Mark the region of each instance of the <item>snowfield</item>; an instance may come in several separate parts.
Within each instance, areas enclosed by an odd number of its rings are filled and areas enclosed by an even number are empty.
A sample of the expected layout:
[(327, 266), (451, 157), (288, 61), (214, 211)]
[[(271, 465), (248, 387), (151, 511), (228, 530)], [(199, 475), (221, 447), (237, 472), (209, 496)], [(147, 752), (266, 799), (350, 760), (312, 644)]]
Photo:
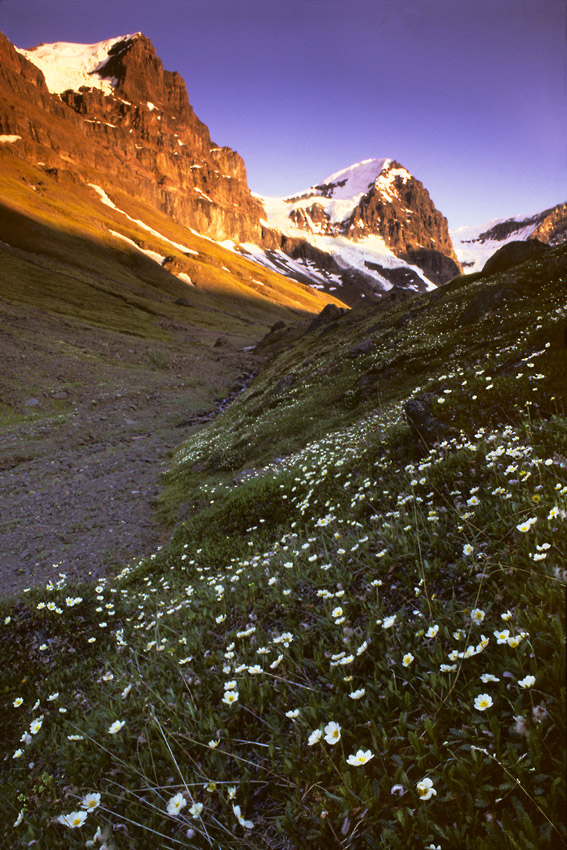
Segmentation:
[(111, 94), (116, 84), (116, 79), (100, 76), (108, 59), (110, 50), (121, 41), (125, 44), (142, 33), (135, 33), (92, 44), (81, 44), (62, 42), (43, 44), (29, 50), (15, 49), (43, 72), (49, 92), (59, 94), (69, 89), (77, 91), (83, 86), (101, 89), (106, 94)]

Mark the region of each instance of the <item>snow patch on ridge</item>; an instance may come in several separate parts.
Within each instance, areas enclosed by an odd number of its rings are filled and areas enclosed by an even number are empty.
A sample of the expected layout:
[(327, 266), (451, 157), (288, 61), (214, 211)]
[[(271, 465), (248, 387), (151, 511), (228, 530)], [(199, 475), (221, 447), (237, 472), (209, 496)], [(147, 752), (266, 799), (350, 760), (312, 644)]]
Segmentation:
[(336, 290), (342, 283), (340, 276), (323, 271), (315, 266), (311, 261), (303, 259), (293, 259), (282, 251), (266, 251), (252, 243), (242, 243), (234, 253), (244, 254), (246, 258), (262, 266), (292, 279), (301, 281), (307, 278), (311, 287), (320, 290)]
[(323, 180), (316, 188), (333, 184), (341, 184), (332, 189), (332, 196), (336, 199), (351, 199), (357, 195), (366, 194), (384, 170), (393, 160), (384, 157), (383, 159), (367, 159), (334, 173)]
[(62, 42), (40, 45), (29, 50), (16, 48), (18, 52), (35, 65), (43, 72), (49, 92), (59, 94), (70, 89), (77, 90), (82, 86), (99, 88), (106, 94), (112, 93), (117, 81), (112, 78), (104, 78), (101, 74), (108, 59), (110, 50), (122, 41), (125, 45), (141, 33), (136, 33), (118, 37), (93, 44), (81, 44)]
[(113, 230), (108, 231), (115, 237), (123, 241), (148, 257), (161, 266), (162, 266), (166, 258), (158, 253), (149, 249), (145, 249), (140, 246), (133, 240), (118, 232)]
[(101, 187), (95, 184), (89, 183), (88, 185), (95, 190), (101, 199), (102, 203), (106, 205), (120, 213), (147, 232), (158, 238), (162, 241), (170, 245), (183, 253), (198, 256), (199, 252), (190, 249), (180, 243), (175, 242), (166, 237), (162, 234), (147, 225), (141, 220), (135, 219), (116, 206)]
[(380, 193), (389, 200), (393, 200), (395, 195), (395, 182), (397, 178), (401, 179), (404, 184), (408, 179), (412, 179), (410, 174), (405, 168), (402, 167), (398, 168), (390, 168), (385, 173), (381, 173), (375, 182), (375, 184)]

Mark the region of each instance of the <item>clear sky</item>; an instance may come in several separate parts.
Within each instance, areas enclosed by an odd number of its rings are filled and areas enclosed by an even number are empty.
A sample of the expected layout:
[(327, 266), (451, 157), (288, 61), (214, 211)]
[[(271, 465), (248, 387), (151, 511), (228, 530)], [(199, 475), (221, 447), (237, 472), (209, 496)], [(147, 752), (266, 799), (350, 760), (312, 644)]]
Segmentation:
[(0, 0), (0, 28), (19, 48), (57, 41), (90, 43), (139, 30), (151, 39), (167, 70), (179, 70), (187, 84), (189, 98), (198, 116), (208, 125), (215, 142), (235, 148), (244, 157), (251, 189), (266, 195), (287, 195), (318, 182), (328, 175), (361, 159), (390, 157), (398, 160), (422, 181), (452, 227), (541, 210), (567, 199), (567, 5), (563, 0), (248, 0)]

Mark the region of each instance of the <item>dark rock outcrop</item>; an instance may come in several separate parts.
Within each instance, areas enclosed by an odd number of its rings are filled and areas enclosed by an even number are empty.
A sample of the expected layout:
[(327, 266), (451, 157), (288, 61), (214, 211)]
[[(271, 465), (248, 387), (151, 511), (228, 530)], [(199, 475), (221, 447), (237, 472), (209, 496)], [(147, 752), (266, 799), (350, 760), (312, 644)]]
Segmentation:
[(297, 379), (295, 374), (289, 373), (282, 377), (272, 391), (271, 390), (272, 394), (277, 396), (285, 393), (295, 384)]
[(334, 304), (328, 304), (323, 309), (310, 323), (308, 327), (308, 332), (313, 331), (324, 325), (335, 321), (347, 312), (347, 310), (339, 307)]
[(355, 359), (363, 355), (371, 352), (374, 348), (374, 343), (372, 339), (366, 339), (350, 347), (347, 352), (347, 356), (351, 359)]
[(532, 239), (525, 241), (513, 241), (506, 244), (492, 255), (486, 262), (481, 273), (482, 277), (505, 272), (514, 267), (528, 261), (540, 258), (550, 248), (545, 244), (536, 239)]
[(438, 285), (444, 284), (461, 273), (461, 269), (456, 259), (439, 251), (425, 248), (417, 248), (399, 255), (400, 258), (411, 264), (419, 267), (425, 274), (429, 280)]

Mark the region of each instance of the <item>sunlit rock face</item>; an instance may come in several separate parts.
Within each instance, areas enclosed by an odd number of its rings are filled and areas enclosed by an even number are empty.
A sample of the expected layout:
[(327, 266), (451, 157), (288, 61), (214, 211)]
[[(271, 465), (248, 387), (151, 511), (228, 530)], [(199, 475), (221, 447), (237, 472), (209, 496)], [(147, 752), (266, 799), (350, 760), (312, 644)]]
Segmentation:
[(249, 191), (243, 159), (233, 150), (213, 144), (207, 127), (197, 117), (190, 105), (184, 81), (178, 73), (165, 70), (150, 40), (138, 33), (90, 45), (58, 43), (20, 52), (0, 34), (0, 135), (17, 135), (21, 137), (12, 147), (15, 154), (88, 180), (96, 170), (96, 181), (109, 190), (120, 190), (167, 213), (181, 223), (213, 238), (240, 241), (261, 241), (263, 208)]

